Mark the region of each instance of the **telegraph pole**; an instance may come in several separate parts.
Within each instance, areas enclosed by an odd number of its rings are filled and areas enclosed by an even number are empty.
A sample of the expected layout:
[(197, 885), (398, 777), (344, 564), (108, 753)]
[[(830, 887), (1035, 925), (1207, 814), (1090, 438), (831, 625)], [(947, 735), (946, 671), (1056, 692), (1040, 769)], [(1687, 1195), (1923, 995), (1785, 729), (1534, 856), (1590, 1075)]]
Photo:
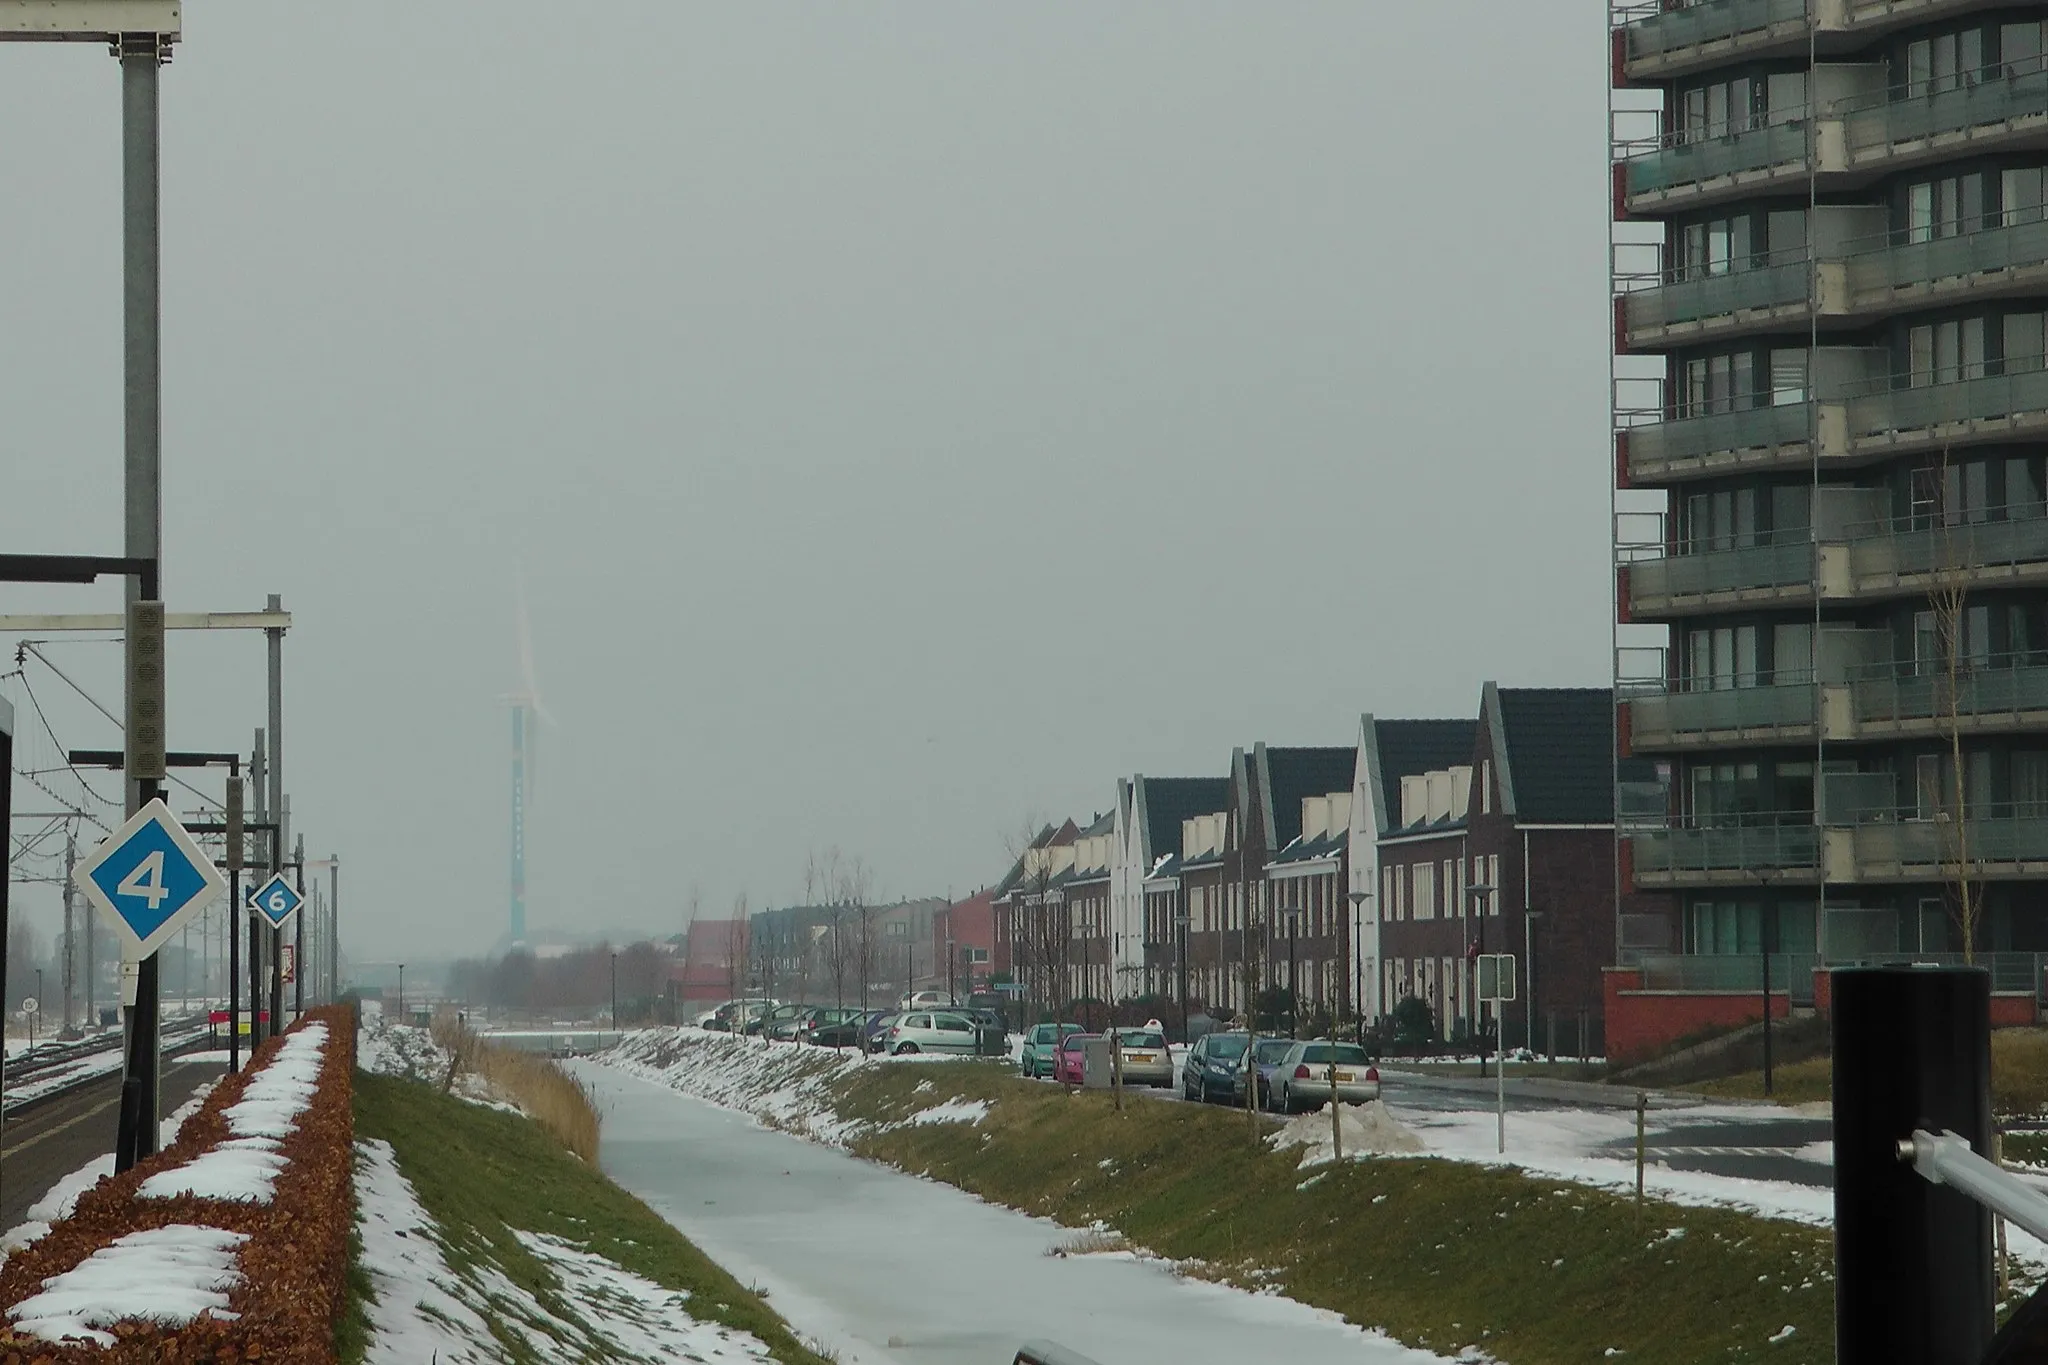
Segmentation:
[(230, 882), (229, 902), (226, 911), (228, 965), (228, 1074), (239, 1072), (240, 1050), (239, 1019), (240, 974), (238, 916), (242, 911), (241, 875), (245, 857), (244, 785), (240, 773), (231, 773), (225, 795), (226, 853)]
[(339, 999), (338, 879), (339, 859), (337, 854), (330, 857), (329, 868), (330, 878), (328, 902), (329, 931), (327, 937), (328, 948), (326, 964), (328, 975), (327, 1001), (331, 1004)]
[(304, 1014), (305, 996), (304, 992), (307, 969), (305, 950), (306, 940), (306, 923), (310, 908), (305, 901), (305, 860), (303, 836), (299, 835), (295, 842), (296, 889), (301, 897), (301, 909), (294, 917), (295, 938), (293, 967), (294, 983), (294, 1019)]
[[(270, 974), (269, 1004), (272, 1037), (284, 1030), (284, 1005), (282, 948), (284, 936), (281, 928), (274, 928), (269, 931), (270, 958), (268, 963)], [(289, 835), (289, 798), (283, 798), (277, 809), (278, 827), (276, 838), (280, 856), (273, 870), (283, 871), (282, 850)]]
[(63, 1029), (67, 1032), (73, 1027), (76, 968), (74, 930), (74, 894), (73, 877), (76, 861), (76, 845), (75, 830), (67, 830), (63, 892), (63, 961), (62, 980), (63, 1002)]
[[(246, 904), (237, 904), (234, 912), (247, 918), (247, 934), (249, 985), (249, 1009), (251, 1017), (250, 1048), (252, 1055), (263, 1039), (263, 967), (264, 927), (260, 916), (250, 911)], [(259, 727), (254, 734), (251, 768), (251, 777), (258, 824), (272, 818), (268, 801), (267, 760), (264, 731)], [(274, 823), (268, 832), (267, 850), (263, 863), (266, 868), (275, 865), (278, 832)]]

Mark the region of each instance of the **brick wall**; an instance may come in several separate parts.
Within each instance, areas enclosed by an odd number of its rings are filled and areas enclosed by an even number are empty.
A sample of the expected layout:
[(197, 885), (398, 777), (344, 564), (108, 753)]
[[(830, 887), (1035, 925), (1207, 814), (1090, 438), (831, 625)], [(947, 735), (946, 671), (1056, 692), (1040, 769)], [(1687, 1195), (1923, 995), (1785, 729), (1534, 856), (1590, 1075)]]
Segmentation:
[[(1650, 991), (1642, 988), (1643, 974), (1637, 969), (1609, 968), (1602, 974), (1605, 1003), (1606, 1055), (1610, 1062), (1621, 1063), (1648, 1058), (1666, 1050), (1676, 1040), (1712, 1029), (1734, 1028), (1763, 1018), (1760, 992), (1690, 992)], [(1780, 989), (1771, 994), (1771, 1012), (1774, 1019), (1790, 1016), (1789, 993)]]

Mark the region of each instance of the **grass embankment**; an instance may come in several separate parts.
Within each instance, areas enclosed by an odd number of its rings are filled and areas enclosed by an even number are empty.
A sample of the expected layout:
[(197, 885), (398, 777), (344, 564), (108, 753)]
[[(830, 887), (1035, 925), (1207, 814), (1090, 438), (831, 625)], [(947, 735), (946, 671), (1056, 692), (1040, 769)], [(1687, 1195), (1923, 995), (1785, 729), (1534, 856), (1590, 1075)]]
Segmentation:
[[(825, 1359), (805, 1347), (758, 1295), (738, 1283), (648, 1207), (567, 1151), (544, 1130), (520, 1117), (443, 1095), (432, 1085), (359, 1073), (355, 1081), (357, 1137), (389, 1141), (422, 1206), (439, 1226), (445, 1260), (457, 1274), (484, 1282), (494, 1270), (531, 1295), (554, 1317), (574, 1322), (580, 1315), (548, 1266), (528, 1252), (511, 1230), (559, 1237), (662, 1286), (688, 1293), (691, 1316), (750, 1333), (768, 1345), (784, 1365), (825, 1365)], [(525, 1335), (493, 1326), (510, 1361), (536, 1362), (583, 1358), (573, 1342), (546, 1356), (535, 1354)]]
[[(982, 1197), (1080, 1227), (1100, 1220), (1164, 1257), (1201, 1263), (1189, 1270), (1249, 1287), (1271, 1288), (1446, 1355), (1470, 1344), (1516, 1365), (1549, 1365), (1601, 1359), (1613, 1347), (1632, 1361), (1695, 1365), (1702, 1360), (1828, 1363), (1833, 1357), (1832, 1245), (1828, 1230), (1721, 1210), (1648, 1203), (1504, 1169), (1430, 1159), (1374, 1159), (1300, 1171), (1297, 1151), (1278, 1153), (1252, 1140), (1244, 1112), (1131, 1099), (1119, 1115), (1106, 1097), (1020, 1082), (993, 1067), (869, 1067), (836, 1083), (834, 1107), (840, 1116), (889, 1123), (952, 1096), (988, 1099), (993, 1107), (982, 1123), (895, 1126), (854, 1142), (860, 1153), (960, 1186)], [(1792, 1336), (1769, 1344), (1789, 1324)]]
[(442, 1087), (465, 1076), (480, 1077), (494, 1093), (506, 1097), (574, 1154), (594, 1166), (599, 1156), (600, 1122), (596, 1106), (585, 1085), (545, 1056), (493, 1044), (455, 1019), (444, 1016), (433, 1021), (433, 1039), (454, 1058), (454, 1068)]
[[(1995, 1112), (2004, 1117), (2019, 1117), (2048, 1112), (2048, 1029), (1998, 1029), (1991, 1034), (1993, 1104)], [(1774, 1068), (1774, 1100), (1789, 1105), (1831, 1098), (1831, 1058), (1822, 1057)], [(1763, 1099), (1761, 1071), (1753, 1071), (1682, 1087), (1695, 1092), (1722, 1098)]]

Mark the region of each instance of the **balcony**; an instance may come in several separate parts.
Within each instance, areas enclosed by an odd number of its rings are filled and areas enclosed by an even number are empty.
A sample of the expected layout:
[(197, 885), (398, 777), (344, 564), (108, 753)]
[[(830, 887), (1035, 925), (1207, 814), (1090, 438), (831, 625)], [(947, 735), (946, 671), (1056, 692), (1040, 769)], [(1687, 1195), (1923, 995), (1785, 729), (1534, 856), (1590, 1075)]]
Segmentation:
[[(1808, 155), (1812, 119), (1801, 118), (1753, 127), (1721, 136), (1696, 137), (1680, 134), (1665, 136), (1649, 147), (1624, 147), (1624, 196), (1631, 211), (1652, 212), (1742, 195), (1786, 191), (1805, 183), (1814, 159)], [(1833, 159), (1823, 155), (1824, 169), (1833, 168)]]
[(1908, 87), (1893, 87), (1882, 101), (1846, 111), (1842, 114), (1847, 171), (1892, 171), (1924, 161), (1983, 154), (2039, 143), (2048, 130), (2048, 71), (2038, 57), (2020, 64), (1992, 66), (1972, 74), (1963, 85), (1921, 93)]
[(1808, 532), (1803, 528), (1780, 543), (1752, 545), (1638, 560), (1628, 565), (1627, 594), (1632, 618), (1648, 619), (1720, 610), (1747, 605), (1768, 605), (1811, 600), (1815, 583), (1815, 551)]
[(1893, 387), (1897, 378), (1866, 384), (1864, 393), (1846, 399), (1846, 443), (1849, 456), (1867, 459), (1989, 442), (2036, 439), (2048, 436), (2048, 372), (2041, 357), (2022, 357), (2003, 362), (2005, 372), (1908, 387)]
[(1899, 819), (1858, 824), (1851, 829), (1856, 880), (1863, 882), (1916, 882), (1953, 880), (1960, 866), (1966, 865), (1971, 879), (1997, 880), (2048, 877), (2048, 815), (2015, 815), (2002, 805), (1988, 818), (1969, 817), (1959, 823), (1944, 819)]
[(1964, 734), (2048, 729), (2048, 667), (2021, 656), (2000, 656), (1965, 667), (1952, 686), (1945, 672), (1911, 673), (1909, 664), (1865, 671), (1847, 687), (1854, 732), (1828, 736), (1843, 739), (1888, 739), (1946, 735), (1951, 723)]
[(1630, 348), (1651, 349), (1819, 323), (1830, 328), (1858, 324), (1904, 308), (1922, 309), (1975, 299), (2048, 292), (2048, 221), (2002, 223), (1989, 219), (1969, 233), (1922, 242), (1896, 244), (1893, 232), (1878, 232), (1846, 240), (1812, 255), (1777, 256), (1715, 274), (1625, 276), (1619, 281)]
[(1613, 6), (1613, 21), (1624, 30), (1623, 64), (1628, 78), (1641, 81), (1658, 80), (1716, 65), (1773, 56), (1804, 55), (1808, 45), (1809, 9), (1815, 45), (1824, 56), (1848, 49), (1885, 30), (1985, 8), (1985, 0), (1811, 0), (1718, 0), (1670, 8), (1663, 0), (1621, 0)]
[(1928, 525), (1925, 519), (1882, 522), (1854, 529), (1846, 541), (1850, 568), (1851, 596), (1867, 598), (1924, 592), (1951, 575), (1961, 575), (1969, 587), (2021, 586), (2048, 582), (2048, 506), (2035, 503), (1983, 510), (1984, 521)]
[(1784, 683), (1644, 695), (1628, 701), (1631, 750), (1641, 753), (1746, 744), (1785, 744), (1812, 740), (1816, 714), (1816, 690), (1811, 682)]
[[(1631, 480), (1649, 485), (1669, 478), (1698, 477), (1742, 468), (1806, 464), (1813, 456), (1812, 435), (1823, 416), (1812, 400), (1666, 418), (1661, 412), (1625, 412), (1620, 415), (1626, 432)], [(1824, 456), (1840, 443), (1829, 441), (1839, 429), (1839, 422), (1829, 422), (1821, 432)]]
[(1821, 831), (1810, 822), (1702, 827), (1680, 827), (1642, 832), (1631, 836), (1635, 885), (1646, 888), (1694, 884), (1773, 884), (1785, 882), (1815, 883), (1820, 879)]

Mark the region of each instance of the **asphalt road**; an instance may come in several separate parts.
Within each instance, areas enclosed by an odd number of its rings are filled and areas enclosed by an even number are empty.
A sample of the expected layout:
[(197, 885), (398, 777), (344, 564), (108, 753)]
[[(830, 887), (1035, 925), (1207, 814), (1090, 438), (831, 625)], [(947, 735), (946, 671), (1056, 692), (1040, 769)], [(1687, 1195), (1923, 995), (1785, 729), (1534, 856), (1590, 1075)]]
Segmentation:
[[(62, 1178), (114, 1149), (121, 1076), (114, 1072), (73, 1090), (32, 1104), (8, 1116), (0, 1130), (0, 1231), (21, 1223), (28, 1209)], [(219, 1063), (190, 1063), (167, 1057), (161, 1079), (161, 1113), (170, 1114), (202, 1085), (224, 1072)]]

